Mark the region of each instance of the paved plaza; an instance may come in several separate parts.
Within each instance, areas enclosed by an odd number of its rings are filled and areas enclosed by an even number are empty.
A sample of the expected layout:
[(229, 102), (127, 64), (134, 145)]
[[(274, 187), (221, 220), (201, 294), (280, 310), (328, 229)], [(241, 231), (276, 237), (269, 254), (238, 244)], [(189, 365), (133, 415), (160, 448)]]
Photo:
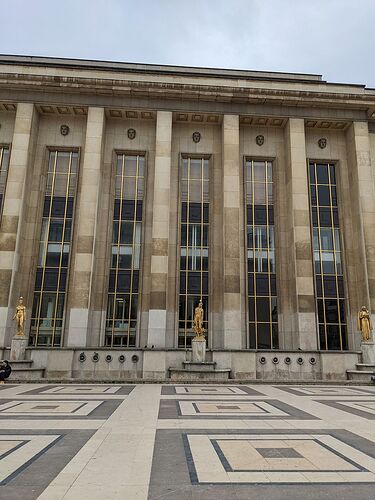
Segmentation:
[(0, 498), (29, 500), (88, 499), (170, 500), (321, 499), (369, 499), (375, 497), (375, 386), (263, 385), (115, 385), (95, 384), (89, 385), (7, 384), (0, 387)]

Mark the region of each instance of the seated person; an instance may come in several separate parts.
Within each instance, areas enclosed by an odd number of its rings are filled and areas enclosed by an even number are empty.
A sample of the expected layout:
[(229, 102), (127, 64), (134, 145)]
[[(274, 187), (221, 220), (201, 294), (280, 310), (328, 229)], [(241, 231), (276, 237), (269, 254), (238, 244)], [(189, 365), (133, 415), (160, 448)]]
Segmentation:
[(10, 365), (7, 360), (2, 360), (4, 361), (0, 361), (0, 383), (4, 383), (4, 380), (10, 376), (12, 370)]

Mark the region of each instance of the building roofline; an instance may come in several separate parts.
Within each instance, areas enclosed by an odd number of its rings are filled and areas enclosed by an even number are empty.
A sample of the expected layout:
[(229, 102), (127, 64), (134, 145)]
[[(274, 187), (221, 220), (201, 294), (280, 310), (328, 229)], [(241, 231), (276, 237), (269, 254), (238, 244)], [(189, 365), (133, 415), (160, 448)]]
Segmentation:
[(71, 69), (75, 68), (79, 69), (109, 71), (121, 71), (125, 72), (163, 74), (186, 76), (191, 76), (240, 79), (253, 80), (269, 80), (311, 83), (327, 83), (322, 79), (322, 75), (303, 73), (297, 73), (266, 71), (234, 69), (220, 68), (195, 67), (157, 64), (120, 62), (116, 61), (83, 59), (54, 57), (0, 54), (0, 65), (20, 65), (57, 67)]

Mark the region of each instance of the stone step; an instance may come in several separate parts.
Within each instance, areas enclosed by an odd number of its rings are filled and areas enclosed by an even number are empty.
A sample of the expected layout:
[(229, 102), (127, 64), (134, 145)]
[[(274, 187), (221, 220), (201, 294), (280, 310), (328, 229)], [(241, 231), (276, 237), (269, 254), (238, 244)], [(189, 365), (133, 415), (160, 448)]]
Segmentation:
[(215, 371), (215, 368), (217, 363), (215, 362), (196, 362), (187, 361), (183, 362), (184, 369), (188, 370), (189, 371), (204, 371), (211, 372)]
[(372, 382), (371, 377), (374, 376), (374, 372), (369, 370), (347, 370), (347, 376), (349, 380), (354, 380), (360, 382)]
[(41, 368), (23, 368), (17, 369), (12, 367), (12, 373), (11, 373), (9, 378), (8, 379), (9, 381), (20, 380), (20, 381), (25, 380), (31, 380), (43, 379), (44, 375), (45, 369)]
[(358, 363), (356, 364), (357, 370), (371, 371), (375, 372), (375, 364), (362, 363)]
[(8, 361), (13, 371), (14, 370), (27, 369), (32, 367), (33, 361), (31, 360), (21, 360), (17, 361)]
[(200, 380), (208, 382), (221, 381), (225, 380), (229, 380), (231, 371), (231, 369), (216, 369), (212, 371), (203, 370), (199, 369), (193, 369), (169, 368), (169, 375), (171, 380), (176, 381), (195, 381)]
[(32, 367), (33, 361), (31, 360), (20, 360), (18, 361), (10, 361), (9, 363), (12, 369), (12, 371), (8, 380), (11, 381), (17, 380), (21, 381), (26, 380), (39, 380), (44, 378), (45, 372), (44, 368)]

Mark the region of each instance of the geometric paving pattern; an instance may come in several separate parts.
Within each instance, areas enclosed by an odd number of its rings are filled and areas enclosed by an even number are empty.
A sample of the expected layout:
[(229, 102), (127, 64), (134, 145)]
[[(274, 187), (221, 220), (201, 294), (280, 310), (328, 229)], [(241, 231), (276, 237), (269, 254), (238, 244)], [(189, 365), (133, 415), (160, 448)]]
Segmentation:
[(202, 483), (272, 483), (287, 482), (291, 483), (338, 482), (375, 482), (375, 459), (364, 454), (330, 435), (312, 434), (308, 436), (284, 434), (276, 435), (205, 435), (192, 435), (186, 434), (186, 438), (194, 466), (193, 482)]
[(40, 401), (42, 400), (33, 401), (27, 400), (29, 401), (11, 401), (6, 403), (0, 404), (0, 415), (3, 416), (57, 416), (61, 417), (74, 416), (87, 416), (100, 405), (104, 402), (102, 401), (55, 401)]
[(320, 387), (316, 386), (306, 387), (302, 387), (278, 386), (277, 388), (284, 391), (289, 392), (296, 395), (309, 396), (363, 396), (366, 394), (375, 396), (375, 392), (369, 388), (355, 388), (338, 386), (334, 387), (326, 386)]
[(203, 419), (213, 418), (240, 419), (266, 419), (284, 418), (309, 419), (313, 420), (317, 418), (292, 406), (277, 400), (252, 399), (240, 400), (231, 399), (219, 400), (190, 399), (188, 400), (171, 400), (161, 399), (160, 404), (159, 419), (170, 418), (179, 418), (184, 419), (188, 418)]
[(55, 443), (61, 436), (59, 435), (7, 435), (5, 436), (0, 436), (0, 484), (2, 485), (9, 481), (11, 477), (15, 476), (18, 470), (24, 467), (25, 463), (31, 464), (29, 463), (34, 460), (44, 451)]
[(224, 386), (220, 385), (212, 386), (208, 385), (204, 386), (193, 385), (191, 386), (163, 386), (162, 391), (162, 395), (179, 394), (179, 395), (212, 396), (234, 396), (261, 395), (261, 393), (254, 389), (244, 386)]
[(60, 384), (62, 385), (50, 386), (45, 386), (25, 391), (24, 394), (36, 394), (47, 395), (51, 394), (60, 395), (80, 396), (99, 395), (128, 395), (134, 388), (134, 386), (120, 386), (122, 385), (114, 386), (102, 384), (94, 385), (85, 384), (81, 385), (74, 385), (72, 384), (66, 385)]
[(9, 418), (18, 419), (23, 419), (26, 417), (31, 419), (42, 418), (56, 419), (67, 418), (77, 419), (78, 418), (107, 418), (116, 408), (121, 402), (121, 400), (106, 400), (100, 399), (92, 400), (84, 400), (80, 399), (68, 400), (46, 399), (45, 397), (42, 399), (24, 399), (4, 400), (0, 399), (0, 420)]
[(314, 500), (318, 499), (365, 500), (374, 498), (375, 482), (375, 392), (373, 386), (312, 385), (276, 386), (256, 384), (231, 385), (177, 384), (41, 384), (5, 384), (0, 391), (0, 498), (30, 500), (120, 499), (131, 500), (238, 500), (259, 499), (272, 500), (293, 499)]
[(357, 415), (363, 418), (371, 420), (375, 420), (375, 400), (350, 400), (328, 401), (324, 400), (319, 402), (326, 405), (349, 413), (353, 415)]

